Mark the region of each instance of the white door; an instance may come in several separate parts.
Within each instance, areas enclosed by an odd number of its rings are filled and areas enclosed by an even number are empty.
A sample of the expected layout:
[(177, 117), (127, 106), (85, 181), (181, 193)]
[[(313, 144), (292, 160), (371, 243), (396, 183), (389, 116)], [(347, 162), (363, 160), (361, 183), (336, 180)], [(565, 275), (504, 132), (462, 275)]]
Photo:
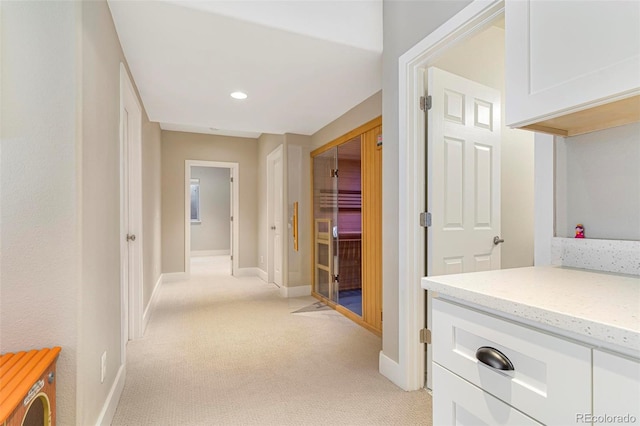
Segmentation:
[[(437, 68), (428, 68), (426, 87), (432, 102), (427, 117), (427, 210), (431, 213), (432, 223), (427, 229), (427, 276), (495, 269), (500, 269), (500, 244), (494, 244), (494, 237), (500, 237), (500, 151), (501, 129), (500, 92)], [(426, 386), (431, 389), (432, 346), (426, 344)], [(431, 292), (427, 293), (427, 328), (431, 330)]]
[(234, 216), (234, 196), (233, 198), (234, 190), (233, 188), (234, 184), (234, 180), (233, 169), (229, 169), (230, 177), (230, 223), (229, 227), (230, 237), (230, 248), (231, 270), (231, 275), (235, 274), (234, 273), (233, 264), (233, 255), (234, 251), (233, 250), (234, 246), (233, 223), (235, 219)]
[(268, 155), (268, 178), (269, 186), (268, 190), (269, 200), (269, 219), (270, 245), (269, 249), (270, 267), (269, 276), (277, 286), (283, 286), (283, 234), (283, 209), (284, 199), (283, 176), (283, 163), (282, 146), (280, 146)]
[(500, 92), (450, 73), (433, 67), (428, 70), (428, 92), (432, 100), (432, 106), (428, 113), (427, 136), (427, 207), (432, 216), (432, 224), (427, 233), (427, 272), (428, 276), (456, 273), (500, 269), (501, 255), (500, 244), (494, 244), (494, 238), (500, 236), (500, 142), (501, 138), (500, 113)]
[(142, 337), (142, 242), (141, 167), (141, 109), (125, 68), (121, 67), (121, 174), (122, 178), (121, 185), (121, 256), (122, 328), (121, 333), (124, 346), (128, 340)]

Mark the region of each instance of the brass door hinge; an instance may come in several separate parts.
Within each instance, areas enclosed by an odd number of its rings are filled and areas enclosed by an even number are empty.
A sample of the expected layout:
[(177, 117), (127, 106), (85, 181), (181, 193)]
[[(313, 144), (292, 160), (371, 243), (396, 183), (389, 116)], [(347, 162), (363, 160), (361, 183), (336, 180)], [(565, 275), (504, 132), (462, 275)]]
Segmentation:
[(432, 344), (431, 343), (431, 330), (427, 329), (428, 328), (424, 328), (420, 330), (420, 343)]

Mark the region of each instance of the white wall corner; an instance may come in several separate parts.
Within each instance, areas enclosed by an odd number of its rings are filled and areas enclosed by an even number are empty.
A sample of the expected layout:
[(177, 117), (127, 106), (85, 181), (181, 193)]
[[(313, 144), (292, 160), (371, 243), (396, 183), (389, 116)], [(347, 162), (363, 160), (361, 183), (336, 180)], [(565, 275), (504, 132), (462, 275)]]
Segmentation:
[(399, 363), (386, 356), (381, 350), (379, 353), (379, 370), (380, 374), (387, 378), (393, 383), (404, 390), (407, 390), (406, 381), (406, 375)]
[(149, 320), (153, 310), (154, 310), (157, 299), (161, 285), (163, 281), (163, 274), (160, 274), (157, 281), (154, 286), (149, 302), (143, 313), (143, 322), (142, 326), (143, 326), (142, 332), (143, 336), (146, 330)]
[(258, 277), (265, 282), (268, 282), (268, 276), (267, 272), (259, 268), (257, 268), (258, 270)]
[(287, 287), (283, 286), (279, 287), (280, 296), (286, 298), (291, 298), (302, 297), (311, 295), (311, 285), (301, 285), (303, 286)]
[(536, 133), (534, 137), (534, 265), (538, 266), (549, 265), (552, 263), (552, 239), (554, 236), (555, 195), (554, 184), (554, 137), (551, 135)]
[(171, 273), (163, 273), (162, 275), (162, 279), (163, 283), (180, 281), (184, 281), (189, 279), (189, 275), (185, 272), (175, 272)]
[(124, 388), (126, 376), (126, 365), (122, 364), (119, 369), (114, 382), (112, 386), (102, 409), (96, 422), (96, 426), (106, 426), (111, 425), (113, 419), (121, 396)]

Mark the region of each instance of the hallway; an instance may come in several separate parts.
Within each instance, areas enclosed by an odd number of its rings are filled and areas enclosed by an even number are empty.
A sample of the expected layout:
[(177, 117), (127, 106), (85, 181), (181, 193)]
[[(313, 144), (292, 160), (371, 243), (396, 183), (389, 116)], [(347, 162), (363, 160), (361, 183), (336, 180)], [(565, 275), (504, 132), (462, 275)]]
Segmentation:
[(404, 392), (378, 373), (378, 357), (382, 342), (379, 338), (332, 310), (321, 309), (310, 312), (292, 313), (318, 302), (310, 297), (287, 299), (281, 298), (276, 287), (253, 277), (231, 278), (228, 256), (193, 258), (190, 281), (164, 283), (143, 339), (129, 342), (127, 349), (127, 381), (112, 425), (228, 425), (243, 424), (280, 425), (345, 425), (430, 424), (431, 398), (425, 391)]

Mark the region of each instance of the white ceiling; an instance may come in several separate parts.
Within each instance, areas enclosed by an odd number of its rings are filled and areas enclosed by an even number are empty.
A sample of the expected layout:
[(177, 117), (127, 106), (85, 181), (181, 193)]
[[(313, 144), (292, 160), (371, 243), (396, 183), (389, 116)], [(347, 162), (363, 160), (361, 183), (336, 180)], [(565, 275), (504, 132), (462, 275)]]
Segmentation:
[[(312, 134), (381, 89), (382, 17), (382, 0), (262, 1), (149, 1), (109, 0), (109, 5), (123, 49), (150, 120), (160, 122), (162, 129), (252, 137), (265, 133), (287, 133)], [(246, 92), (249, 97), (243, 101), (232, 99), (230, 93), (238, 90)]]

